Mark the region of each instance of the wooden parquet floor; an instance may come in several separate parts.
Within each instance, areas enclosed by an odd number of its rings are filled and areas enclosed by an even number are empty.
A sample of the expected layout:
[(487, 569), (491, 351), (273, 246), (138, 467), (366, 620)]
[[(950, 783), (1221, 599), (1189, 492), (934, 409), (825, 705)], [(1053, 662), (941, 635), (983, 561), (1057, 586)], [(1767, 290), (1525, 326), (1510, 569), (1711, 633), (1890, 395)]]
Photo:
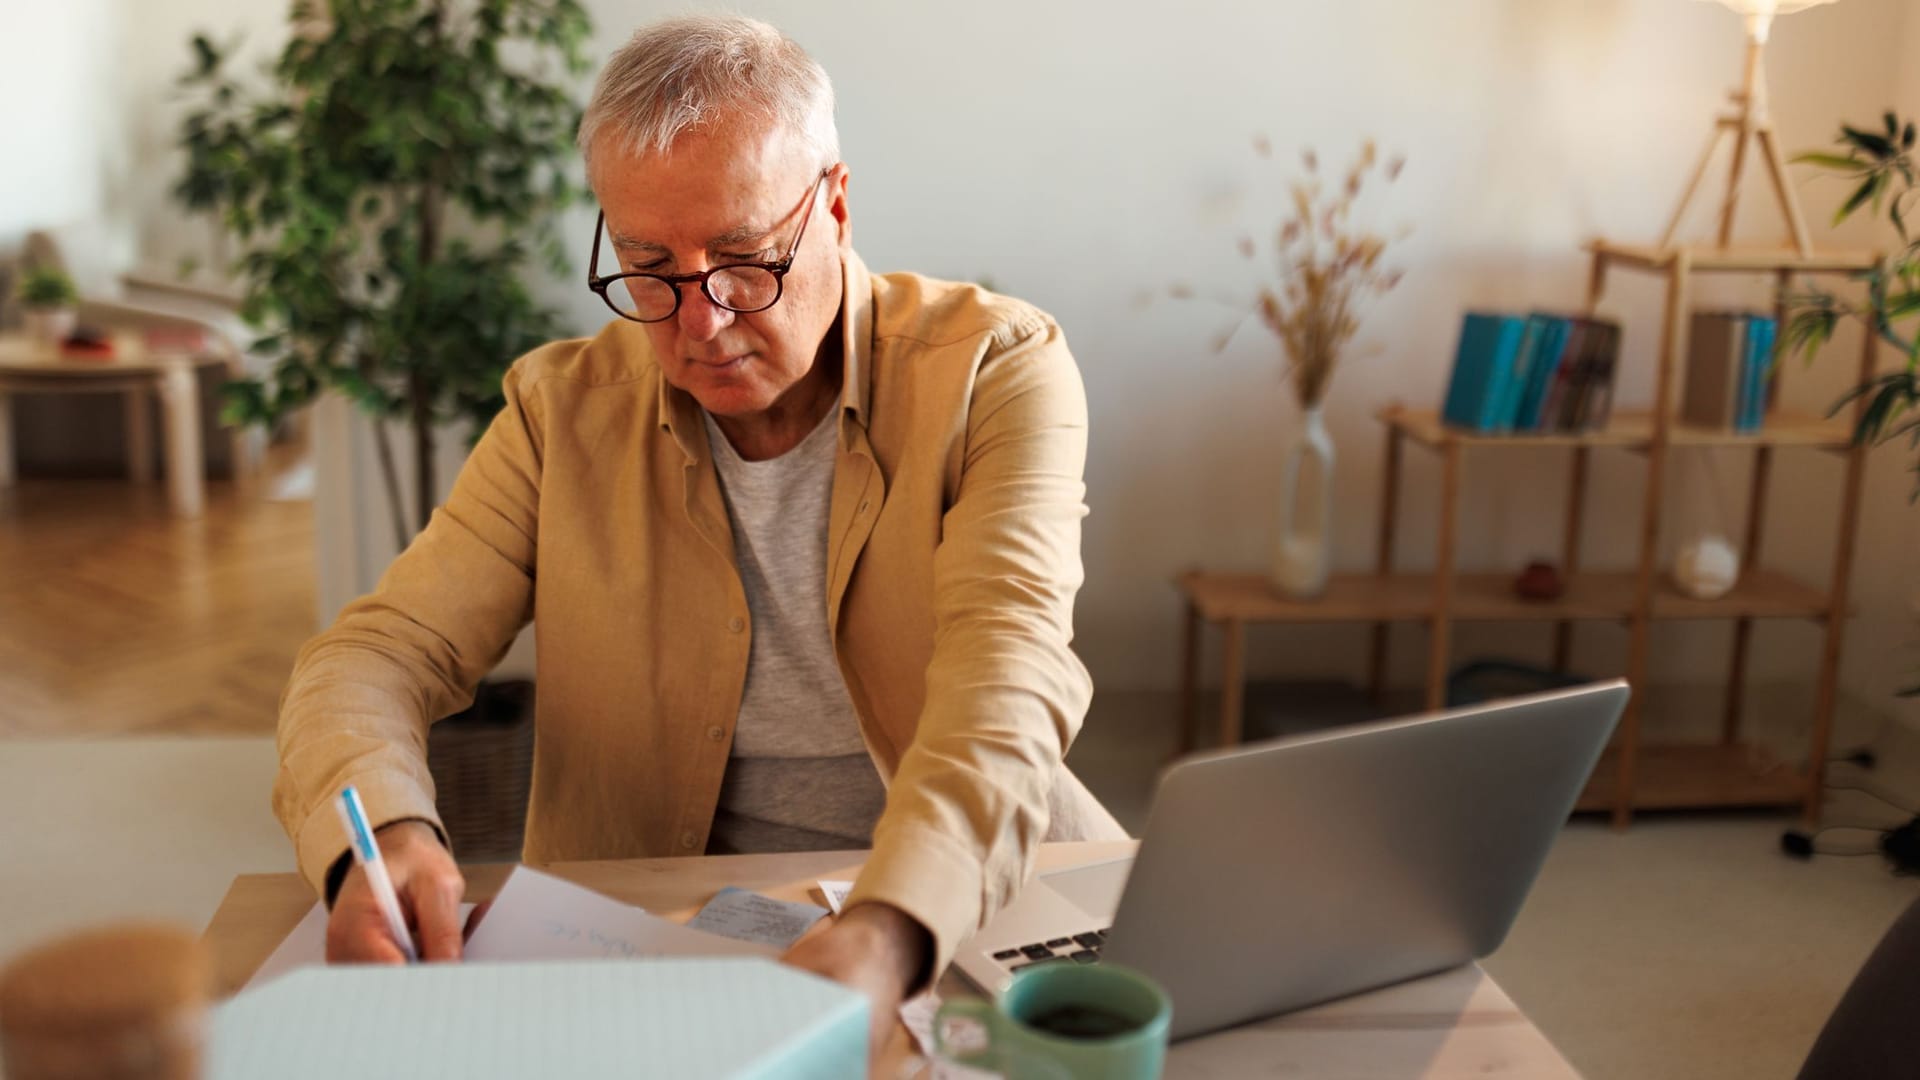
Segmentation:
[(299, 646), (315, 631), (312, 503), (241, 496), (230, 483), (210, 483), (206, 514), (186, 522), (169, 516), (161, 486), (138, 487), (120, 479), (26, 479), (0, 494), (0, 738), (174, 733), (263, 734), (274, 730), (277, 699)]

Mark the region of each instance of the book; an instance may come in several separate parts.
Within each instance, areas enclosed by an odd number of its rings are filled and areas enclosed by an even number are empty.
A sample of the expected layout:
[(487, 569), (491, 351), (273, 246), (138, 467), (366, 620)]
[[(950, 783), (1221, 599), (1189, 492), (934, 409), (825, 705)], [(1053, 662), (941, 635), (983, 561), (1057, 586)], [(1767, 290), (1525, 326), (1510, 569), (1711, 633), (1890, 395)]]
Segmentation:
[(1588, 430), (1595, 403), (1595, 397), (1608, 366), (1607, 355), (1610, 345), (1607, 329), (1610, 324), (1586, 318), (1583, 322), (1580, 351), (1571, 359), (1567, 374), (1565, 394), (1556, 411), (1550, 415), (1548, 431), (1575, 432)]
[(1447, 423), (1479, 432), (1507, 431), (1512, 422), (1520, 357), (1519, 351), (1526, 321), (1516, 316), (1472, 311), (1464, 317), (1442, 416)]
[(1567, 349), (1568, 339), (1575, 322), (1565, 317), (1537, 313), (1529, 318), (1542, 320), (1542, 325), (1535, 342), (1535, 348), (1527, 364), (1525, 384), (1512, 426), (1517, 431), (1536, 431), (1540, 429), (1542, 411)]
[(1613, 322), (1599, 321), (1594, 323), (1598, 338), (1588, 384), (1580, 431), (1602, 431), (1610, 420), (1620, 341), (1620, 327)]
[(1734, 427), (1737, 432), (1750, 433), (1760, 430), (1767, 412), (1772, 380), (1777, 323), (1772, 317), (1761, 315), (1748, 316), (1746, 343), (1743, 357), (1741, 389)]
[(1732, 428), (1737, 415), (1746, 340), (1746, 319), (1742, 313), (1722, 311), (1698, 311), (1692, 314), (1680, 417), (1684, 422), (1712, 429)]
[(1508, 431), (1518, 430), (1518, 416), (1534, 364), (1538, 362), (1538, 354), (1547, 326), (1547, 317), (1535, 314), (1523, 317), (1521, 337), (1517, 346), (1512, 368), (1513, 376), (1502, 389), (1501, 399), (1494, 404), (1494, 413), (1500, 420), (1497, 430)]
[(212, 1013), (204, 1073), (208, 1080), (341, 1080), (345, 1078), (406, 1077), (410, 1080), (484, 1080), (535, 1077), (605, 1080), (651, 1077), (824, 1080), (868, 1075), (868, 1001), (855, 990), (765, 958), (674, 957), (638, 960), (506, 961), (385, 967), (350, 965), (303, 968), (220, 1004)]
[(1572, 396), (1584, 356), (1589, 348), (1594, 328), (1590, 321), (1582, 318), (1570, 319), (1568, 334), (1545, 395), (1536, 422), (1530, 430), (1545, 432), (1563, 430), (1562, 417)]

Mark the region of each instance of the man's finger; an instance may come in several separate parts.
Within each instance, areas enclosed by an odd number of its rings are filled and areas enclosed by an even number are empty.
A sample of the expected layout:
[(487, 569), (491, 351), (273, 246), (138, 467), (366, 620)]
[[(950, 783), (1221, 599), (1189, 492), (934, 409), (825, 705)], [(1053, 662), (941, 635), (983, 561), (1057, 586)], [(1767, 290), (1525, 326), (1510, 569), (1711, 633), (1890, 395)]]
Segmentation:
[(406, 959), (389, 933), (384, 919), (372, 903), (355, 903), (353, 896), (343, 895), (329, 919), (326, 943), (326, 958), (328, 963), (359, 963), (402, 964)]
[(417, 877), (409, 883), (408, 891), (418, 932), (423, 959), (430, 961), (457, 961), (461, 958), (463, 937), (459, 906), (463, 886), (457, 875), (445, 875), (428, 873)]

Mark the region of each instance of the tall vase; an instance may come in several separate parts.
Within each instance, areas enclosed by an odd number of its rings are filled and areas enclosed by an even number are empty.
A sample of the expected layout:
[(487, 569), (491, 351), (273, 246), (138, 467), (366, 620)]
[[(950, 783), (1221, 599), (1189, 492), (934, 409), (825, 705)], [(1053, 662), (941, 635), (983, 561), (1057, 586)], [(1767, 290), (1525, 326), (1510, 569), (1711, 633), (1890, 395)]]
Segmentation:
[(1330, 574), (1334, 448), (1324, 423), (1322, 407), (1317, 403), (1305, 408), (1303, 427), (1285, 457), (1280, 503), (1280, 523), (1270, 578), (1276, 589), (1297, 599), (1312, 599), (1324, 593)]

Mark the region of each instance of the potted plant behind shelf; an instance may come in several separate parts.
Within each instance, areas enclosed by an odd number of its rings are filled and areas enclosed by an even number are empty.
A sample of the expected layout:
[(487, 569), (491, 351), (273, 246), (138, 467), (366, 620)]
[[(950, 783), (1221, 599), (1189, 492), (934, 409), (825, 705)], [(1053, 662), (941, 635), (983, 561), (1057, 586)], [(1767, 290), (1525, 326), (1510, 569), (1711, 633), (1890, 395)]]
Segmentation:
[(51, 267), (33, 267), (24, 270), (17, 293), (23, 306), (26, 333), (35, 340), (56, 348), (74, 333), (77, 323), (77, 291), (71, 278), (61, 270)]
[[(251, 89), (227, 73), (227, 50), (197, 35), (192, 66), (180, 82), (198, 101), (179, 131), (188, 166), (173, 192), (189, 209), (217, 214), (233, 240), (245, 316), (258, 332), (254, 350), (278, 358), (268, 376), (228, 384), (224, 420), (266, 426), (324, 393), (343, 394), (369, 416), (395, 543), (404, 550), (439, 500), (436, 447), (444, 425), (465, 423), (474, 439), (503, 405), (501, 380), (512, 359), (559, 334), (558, 316), (535, 299), (526, 282), (540, 255), (558, 273), (565, 259), (554, 227), (559, 211), (579, 198), (572, 141), (580, 113), (566, 82), (584, 75), (589, 18), (574, 0), (297, 0), (289, 11), (296, 33), (271, 67), (265, 88)], [(443, 815), (458, 847), (461, 813), (448, 805), (464, 791), (507, 807), (514, 838), (468, 841), (462, 856), (517, 855), (532, 750), (527, 687), (483, 682), (468, 712), (436, 725), (429, 740)], [(411, 508), (401, 483), (389, 425), (403, 426), (412, 446)], [(498, 739), (500, 723), (519, 726), (506, 755)], [(476, 820), (499, 820), (501, 806), (480, 805)]]
[[(1368, 139), (1344, 173), (1329, 185), (1314, 150), (1303, 152), (1304, 175), (1290, 184), (1292, 214), (1281, 223), (1266, 251), (1276, 276), (1260, 286), (1245, 317), (1257, 317), (1279, 341), (1286, 363), (1285, 374), (1303, 411), (1303, 422), (1283, 461), (1279, 524), (1269, 576), (1275, 589), (1300, 600), (1322, 595), (1331, 574), (1333, 493), (1335, 452), (1321, 408), (1335, 370), (1357, 331), (1366, 302), (1393, 289), (1403, 272), (1382, 262), (1390, 237), (1355, 224), (1355, 208), (1370, 177), (1391, 184), (1402, 173), (1404, 158), (1381, 161), (1374, 140)], [(1242, 258), (1258, 260), (1264, 246), (1251, 235), (1242, 235), (1237, 246)], [(1255, 152), (1264, 160), (1272, 157), (1271, 143), (1262, 136), (1254, 141)], [(1223, 351), (1239, 322), (1215, 341), (1215, 351)], [(1192, 297), (1190, 288), (1175, 286), (1174, 296)]]
[[(1843, 125), (1838, 141), (1847, 153), (1806, 153), (1794, 158), (1848, 177), (1854, 188), (1833, 217), (1835, 226), (1868, 206), (1876, 215), (1884, 209), (1898, 245), (1871, 268), (1852, 275), (1865, 285), (1866, 302), (1855, 304), (1817, 286), (1789, 295), (1785, 348), (1800, 350), (1808, 362), (1831, 338), (1842, 319), (1860, 322), (1866, 331), (1897, 350), (1904, 362), (1899, 370), (1876, 375), (1850, 390), (1830, 411), (1831, 416), (1864, 397), (1865, 404), (1855, 425), (1854, 439), (1857, 444), (1877, 444), (1905, 436), (1910, 450), (1920, 450), (1920, 287), (1920, 238), (1914, 234), (1909, 221), (1920, 207), (1920, 160), (1915, 160), (1916, 124), (1888, 111), (1879, 130)], [(1920, 462), (1916, 463), (1913, 498), (1920, 501)]]

